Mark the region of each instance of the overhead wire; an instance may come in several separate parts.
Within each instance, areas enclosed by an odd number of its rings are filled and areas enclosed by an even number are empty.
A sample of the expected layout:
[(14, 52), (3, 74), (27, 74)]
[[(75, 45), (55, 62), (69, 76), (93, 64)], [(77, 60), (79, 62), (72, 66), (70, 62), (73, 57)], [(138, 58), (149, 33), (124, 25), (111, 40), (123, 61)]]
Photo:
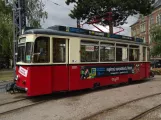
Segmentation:
[(46, 0), (49, 1), (54, 4), (58, 6), (62, 7), (71, 11), (71, 9), (62, 5), (58, 4), (60, 3), (55, 2), (52, 0)]
[[(45, 1), (50, 1), (52, 3), (57, 6), (59, 6), (63, 8), (67, 9), (71, 11), (71, 9), (62, 5), (58, 4), (60, 3), (55, 2), (52, 0), (47, 0)], [(125, 31), (130, 31), (125, 29), (127, 28), (124, 28)], [(133, 16), (133, 17), (138, 18), (137, 16)], [(107, 28), (106, 27), (106, 29), (107, 29)]]

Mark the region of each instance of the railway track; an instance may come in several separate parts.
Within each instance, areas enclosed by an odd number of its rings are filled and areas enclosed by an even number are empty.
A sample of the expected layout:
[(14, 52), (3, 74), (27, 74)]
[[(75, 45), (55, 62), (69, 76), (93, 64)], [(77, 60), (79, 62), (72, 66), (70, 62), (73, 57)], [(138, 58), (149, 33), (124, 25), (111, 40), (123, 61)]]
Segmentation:
[(22, 109), (30, 107), (36, 105), (46, 102), (52, 99), (54, 97), (50, 96), (50, 97), (48, 96), (46, 97), (42, 98), (44, 97), (32, 98), (25, 98), (14, 101), (8, 102), (9, 103), (0, 104), (0, 116), (3, 115), (7, 114), (8, 113), (9, 113)]
[(6, 88), (5, 90), (7, 84), (13, 82), (11, 81), (2, 81), (4, 82), (0, 82), (0, 93), (5, 92), (6, 92)]
[(9, 83), (13, 81), (3, 81), (5, 82), (0, 82), (0, 87), (3, 86), (4, 86)]
[(48, 95), (40, 96), (29, 98), (28, 97), (24, 98), (14, 101), (9, 102), (2, 104), (0, 104), (0, 116), (9, 114), (10, 113), (15, 112), (19, 110), (28, 108), (34, 106), (38, 105), (42, 103), (49, 102), (47, 101), (62, 99), (68, 97), (73, 97), (75, 96), (84, 94), (86, 92), (79, 93), (81, 92), (77, 91), (75, 92), (67, 93), (61, 92), (63, 93), (56, 93)]
[[(86, 92), (88, 91), (83, 92), (83, 90), (80, 94), (80, 92), (72, 93), (74, 92), (69, 93), (71, 92), (65, 94), (61, 94), (51, 95), (44, 96), (32, 98), (28, 99), (30, 98), (24, 98), (19, 100), (6, 103), (2, 104), (0, 104), (0, 116), (3, 115), (13, 112), (23, 109), (33, 106), (43, 103), (47, 102), (51, 100), (55, 100), (67, 97), (71, 97), (76, 95), (80, 95), (79, 96), (85, 93), (89, 93), (92, 92), (91, 89), (90, 91)], [(118, 108), (126, 105), (133, 102), (144, 99), (152, 97), (159, 95), (161, 95), (161, 91), (160, 93), (155, 93), (157, 94), (150, 95), (140, 98), (124, 103), (119, 105), (102, 111), (91, 116), (89, 116), (85, 118), (82, 119), (85, 120), (95, 116), (95, 115), (100, 114), (105, 111), (107, 111), (105, 112), (111, 111)]]
[(131, 120), (136, 120), (144, 118), (146, 115), (152, 112), (161, 108), (161, 104), (160, 104), (156, 106), (146, 111), (145, 111), (138, 115), (130, 119)]
[[(114, 111), (119, 109), (120, 110), (124, 108), (122, 107), (128, 106), (129, 108), (129, 104), (130, 104), (143, 100), (147, 100), (145, 99), (156, 97), (160, 95), (161, 95), (161, 93), (158, 93), (154, 94), (143, 97), (132, 100), (125, 103), (120, 104), (116, 106), (106, 109), (92, 115), (86, 117), (81, 120), (95, 120), (100, 118), (97, 116), (101, 116), (101, 115), (114, 112)], [(151, 108), (139, 113), (139, 114), (136, 115), (130, 118), (129, 120), (137, 120), (143, 117), (149, 113), (160, 108), (161, 108), (161, 104), (158, 105), (153, 107), (151, 107)], [(126, 112), (125, 114), (127, 114)], [(105, 119), (104, 117), (103, 119)]]

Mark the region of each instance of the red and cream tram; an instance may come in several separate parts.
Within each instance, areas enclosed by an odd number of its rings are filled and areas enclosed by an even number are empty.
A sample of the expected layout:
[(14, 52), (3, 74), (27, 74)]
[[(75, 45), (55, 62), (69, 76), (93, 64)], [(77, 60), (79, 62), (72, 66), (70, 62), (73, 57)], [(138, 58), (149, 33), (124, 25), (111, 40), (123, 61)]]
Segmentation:
[(78, 28), (69, 27), (61, 26), (56, 26), (46, 29), (34, 29), (26, 31), (20, 38), (18, 42), (18, 53), (16, 67), (16, 88), (20, 89), (25, 90), (28, 96), (34, 96), (53, 93), (53, 92), (77, 90), (89, 88), (94, 88), (100, 86), (104, 86), (113, 84), (117, 84), (136, 80), (140, 80), (150, 77), (150, 63), (148, 60), (149, 52), (148, 45), (144, 44), (142, 39), (125, 36), (117, 35), (111, 35), (107, 33), (99, 32)]

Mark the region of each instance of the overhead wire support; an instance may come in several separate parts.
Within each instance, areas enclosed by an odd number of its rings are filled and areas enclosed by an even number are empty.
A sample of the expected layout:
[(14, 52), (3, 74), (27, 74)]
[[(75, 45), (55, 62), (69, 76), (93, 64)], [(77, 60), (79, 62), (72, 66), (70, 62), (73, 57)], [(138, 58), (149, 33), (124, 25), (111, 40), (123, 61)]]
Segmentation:
[(22, 30), (26, 25), (26, 16), (25, 12), (26, 14), (25, 9), (25, 0), (12, 0), (12, 2), (8, 0), (5, 0), (5, 2), (6, 6), (10, 5), (12, 6), (13, 16), (13, 58), (14, 74), (14, 79), (16, 76), (16, 70), (15, 72), (16, 68), (17, 54), (18, 44), (18, 37), (22, 34)]

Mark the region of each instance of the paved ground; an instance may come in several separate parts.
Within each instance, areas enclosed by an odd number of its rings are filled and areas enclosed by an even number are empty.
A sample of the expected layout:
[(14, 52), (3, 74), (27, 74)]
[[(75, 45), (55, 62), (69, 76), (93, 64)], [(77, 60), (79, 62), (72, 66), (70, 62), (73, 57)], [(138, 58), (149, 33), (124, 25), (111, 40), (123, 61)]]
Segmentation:
[[(161, 92), (161, 77), (159, 76), (155, 76), (157, 77), (153, 80), (152, 80), (138, 84), (135, 84), (116, 88), (108, 89), (104, 89), (91, 92), (81, 92), (76, 96), (65, 97), (63, 98), (58, 99), (54, 99), (45, 103), (35, 106), (21, 110), (11, 113), (6, 115), (0, 116), (0, 120), (76, 120), (81, 119), (87, 116), (94, 114), (98, 112), (117, 105), (131, 100), (145, 96), (156, 93)], [(6, 101), (4, 100), (7, 99), (11, 101), (16, 98), (16, 99), (19, 98), (23, 97), (23, 95), (17, 95), (17, 98), (16, 96), (2, 93), (0, 93), (0, 104)]]

